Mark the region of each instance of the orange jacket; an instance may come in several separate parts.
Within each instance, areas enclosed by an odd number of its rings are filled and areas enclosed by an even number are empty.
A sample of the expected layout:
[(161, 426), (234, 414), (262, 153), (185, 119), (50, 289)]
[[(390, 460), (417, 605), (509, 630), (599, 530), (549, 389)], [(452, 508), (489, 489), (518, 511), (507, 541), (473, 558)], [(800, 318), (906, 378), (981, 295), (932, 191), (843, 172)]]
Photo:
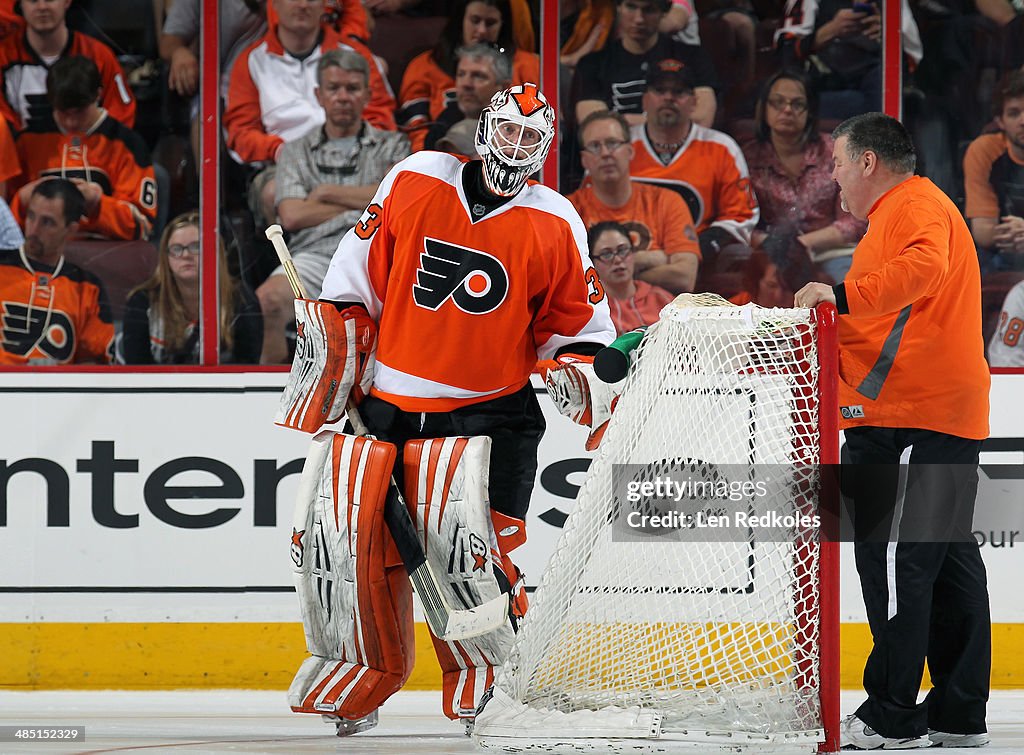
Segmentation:
[(96, 212), (81, 223), (81, 232), (113, 239), (139, 239), (144, 237), (144, 217), (151, 225), (156, 216), (157, 192), (154, 171), (147, 146), (138, 134), (104, 113), (86, 134), (66, 134), (55, 128), (24, 131), (17, 136), (17, 148), (23, 173), (11, 186), (11, 210), (23, 226), (25, 208), (18, 199), (17, 188), (42, 177), (58, 177), (83, 180), (98, 183), (104, 191)]
[(669, 254), (684, 252), (692, 253), (701, 258), (700, 250), (691, 215), (685, 201), (678, 195), (670, 190), (641, 183), (633, 183), (630, 200), (622, 207), (611, 207), (602, 203), (596, 196), (592, 187), (585, 186), (567, 197), (577, 210), (587, 229), (600, 221), (615, 221), (623, 224), (629, 229), (637, 251), (659, 250)]
[(842, 427), (865, 426), (925, 429), (972, 439), (988, 437), (990, 377), (982, 337), (980, 272), (972, 235), (957, 208), (940, 189), (926, 178), (912, 176), (881, 196), (869, 212), (869, 229), (857, 246), (844, 284), (836, 287), (840, 312), (849, 311), (839, 322), (840, 360), (839, 398), (843, 416)]

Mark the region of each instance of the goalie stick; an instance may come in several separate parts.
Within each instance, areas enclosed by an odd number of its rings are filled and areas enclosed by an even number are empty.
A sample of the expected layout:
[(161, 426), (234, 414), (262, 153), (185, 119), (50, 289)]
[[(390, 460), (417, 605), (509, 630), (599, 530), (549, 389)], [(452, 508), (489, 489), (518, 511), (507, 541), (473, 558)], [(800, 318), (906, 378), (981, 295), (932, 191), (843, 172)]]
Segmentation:
[[(384, 518), (420, 601), (428, 624), (435, 635), (440, 639), (449, 641), (478, 636), (494, 630), (507, 620), (509, 605), (508, 595), (504, 593), (493, 599), (473, 608), (456, 610), (450, 606), (441, 591), (436, 577), (431, 570), (405, 501), (392, 475), (385, 503)], [(265, 235), (272, 243), (296, 297), (304, 299), (308, 298), (283, 237), (281, 225), (275, 224), (266, 228)], [(356, 434), (362, 436), (370, 435), (368, 429), (362, 420), (354, 401), (350, 398), (346, 406), (346, 412)]]

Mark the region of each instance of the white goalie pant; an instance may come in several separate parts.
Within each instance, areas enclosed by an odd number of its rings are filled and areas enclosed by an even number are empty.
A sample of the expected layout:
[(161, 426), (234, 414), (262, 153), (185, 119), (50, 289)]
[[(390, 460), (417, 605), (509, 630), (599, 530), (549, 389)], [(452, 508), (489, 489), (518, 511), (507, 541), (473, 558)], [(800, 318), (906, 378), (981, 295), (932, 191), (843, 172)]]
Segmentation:
[[(404, 684), (412, 670), (414, 651), (411, 591), (407, 574), (384, 521), (384, 504), (395, 456), (395, 446), (381, 441), (324, 431), (313, 439), (300, 484), (291, 544), (294, 575), (310, 657), (301, 666), (289, 689), (289, 704), (294, 712), (335, 714), (357, 720), (375, 709)], [(426, 548), (427, 559), (453, 609), (471, 607), (499, 595), (502, 590), (494, 570), (502, 568), (503, 560), (493, 528), (487, 494), (490, 441), (489, 437), (422, 439), (405, 444), (405, 498)], [(444, 677), (443, 710), (450, 719), (472, 717), (483, 693), (493, 682), (494, 668), (505, 659), (514, 636), (511, 623), (478, 638), (447, 642), (432, 638)]]
[[(409, 441), (404, 448), (404, 474), (407, 503), (411, 507), (415, 505), (417, 530), (424, 539), (427, 559), (450, 605), (457, 609), (472, 607), (494, 598), (516, 582), (516, 575), (506, 573), (505, 561), (492, 525), (492, 513), (488, 501), (488, 475), (491, 441), (488, 437), (450, 437)], [(483, 693), (493, 684), (495, 667), (502, 663), (510, 650), (514, 633), (510, 622), (485, 635), (458, 641), (443, 641), (432, 635), (433, 644), (443, 673), (443, 711), (448, 718), (472, 718)], [(504, 574), (503, 585), (499, 584), (496, 573)], [(493, 516), (503, 520), (500, 514), (493, 512)]]
[(294, 712), (334, 714), (353, 720), (368, 715), (403, 685), (412, 669), (414, 650), (411, 587), (401, 559), (384, 523), (384, 503), (396, 455), (394, 444), (324, 430), (313, 438), (300, 481), (290, 548), (308, 650), (312, 654), (301, 666), (288, 690), (289, 704)]

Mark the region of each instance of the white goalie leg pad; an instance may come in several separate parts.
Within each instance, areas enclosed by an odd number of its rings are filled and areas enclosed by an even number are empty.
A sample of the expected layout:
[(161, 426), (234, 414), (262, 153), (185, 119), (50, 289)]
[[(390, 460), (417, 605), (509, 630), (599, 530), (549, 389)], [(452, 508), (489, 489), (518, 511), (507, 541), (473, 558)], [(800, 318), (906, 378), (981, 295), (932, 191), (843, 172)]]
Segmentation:
[[(486, 437), (451, 437), (407, 442), (404, 450), (405, 484), (408, 504), (415, 505), (417, 529), (424, 541), (428, 563), (441, 582), (441, 588), (452, 608), (467, 608), (479, 605), (500, 595), (503, 591), (494, 573), (503, 567), (488, 503), (488, 474), (491, 440)], [(447, 642), (432, 637), (443, 673), (443, 708), (449, 718), (471, 718), (483, 693), (493, 682), (493, 669), (507, 657), (514, 635), (510, 622), (491, 632), (471, 639)]]
[(364, 311), (352, 307), (340, 313), (333, 303), (296, 298), (295, 307), (297, 335), (294, 358), (288, 380), (281, 397), (274, 423), (287, 427), (313, 433), (325, 424), (335, 422), (343, 416), (346, 403), (355, 384), (367, 386), (372, 382), (373, 350), (375, 327)]
[(384, 503), (396, 454), (395, 446), (381, 441), (326, 431), (314, 437), (299, 486), (290, 550), (309, 657), (302, 665), (288, 690), (289, 702), (294, 712), (333, 713), (352, 720), (366, 716), (402, 686), (412, 669), (413, 641), (411, 592), (408, 579), (383, 520)]

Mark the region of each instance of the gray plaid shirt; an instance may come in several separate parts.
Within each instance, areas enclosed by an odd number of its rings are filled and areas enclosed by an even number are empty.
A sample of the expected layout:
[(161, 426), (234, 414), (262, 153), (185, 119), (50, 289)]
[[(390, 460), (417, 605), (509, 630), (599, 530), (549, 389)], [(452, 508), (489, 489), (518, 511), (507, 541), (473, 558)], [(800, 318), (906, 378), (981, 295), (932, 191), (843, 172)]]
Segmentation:
[[(316, 186), (323, 184), (334, 184), (351, 186), (370, 185), (375, 187), (395, 164), (410, 154), (410, 144), (405, 134), (379, 130), (364, 121), (360, 131), (351, 147), (343, 147), (339, 142), (328, 140), (322, 126), (317, 126), (299, 139), (284, 145), (277, 164), (275, 203), (291, 198), (305, 199)], [(356, 223), (362, 213), (362, 208), (355, 210), (343, 210), (333, 218), (318, 225), (295, 232), (288, 243), (293, 253), (320, 253), (331, 259), (343, 234)]]

